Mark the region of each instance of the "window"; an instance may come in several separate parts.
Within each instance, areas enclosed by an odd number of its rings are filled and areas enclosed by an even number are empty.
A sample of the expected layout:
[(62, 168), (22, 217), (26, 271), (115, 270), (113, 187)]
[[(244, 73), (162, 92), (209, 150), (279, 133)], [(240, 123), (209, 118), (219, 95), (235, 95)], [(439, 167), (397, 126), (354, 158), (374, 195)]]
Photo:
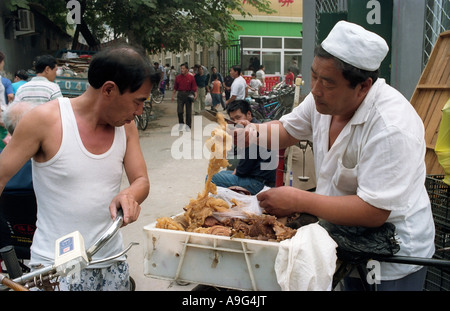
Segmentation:
[(242, 41), (242, 46), (246, 48), (258, 48), (258, 50), (261, 46), (261, 38), (259, 37), (241, 37)]
[(301, 65), (302, 53), (286, 51), (284, 55), (284, 69), (286, 75), (288, 69), (289, 67), (294, 74), (294, 76), (295, 76), (299, 75), (301, 70)]
[(263, 64), (265, 68), (265, 73), (268, 74), (273, 74), (280, 75), (281, 73), (281, 52), (263, 52), (262, 61), (263, 59)]
[(265, 73), (269, 75), (280, 75), (284, 76), (287, 72), (287, 69), (293, 64), (297, 63), (298, 68), (301, 68), (302, 46), (302, 38), (282, 37), (272, 37), (240, 36), (243, 51), (242, 68), (244, 75), (249, 75), (253, 71), (257, 71), (262, 63), (265, 67)]
[(284, 41), (284, 49), (302, 49), (302, 38), (285, 38)]
[(248, 75), (252, 73), (247, 73), (244, 71), (252, 71), (256, 72), (259, 68), (261, 63), (260, 61), (261, 59), (261, 55), (260, 51), (248, 50), (244, 50), (242, 63), (243, 69), (242, 67), (243, 74)]
[(263, 38), (263, 48), (277, 49), (281, 49), (282, 47), (282, 38), (272, 38), (266, 37), (268, 38)]

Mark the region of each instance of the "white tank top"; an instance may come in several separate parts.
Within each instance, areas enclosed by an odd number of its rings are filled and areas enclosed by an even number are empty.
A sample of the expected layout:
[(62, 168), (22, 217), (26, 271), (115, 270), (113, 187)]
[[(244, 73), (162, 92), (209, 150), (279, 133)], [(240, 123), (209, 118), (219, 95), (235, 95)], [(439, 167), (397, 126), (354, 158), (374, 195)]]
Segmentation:
[[(33, 162), (33, 184), (35, 189), (37, 202), (37, 226), (31, 248), (31, 265), (40, 263), (46, 265), (52, 264), (54, 260), (55, 240), (74, 231), (79, 231), (83, 237), (86, 249), (92, 246), (95, 242), (112, 223), (109, 206), (114, 196), (120, 191), (123, 169), (123, 160), (126, 149), (126, 136), (124, 127), (116, 127), (114, 140), (109, 150), (101, 155), (91, 154), (83, 145), (78, 129), (71, 103), (69, 98), (58, 98), (61, 115), (62, 127), (62, 141), (56, 156), (44, 163)], [(120, 231), (92, 258), (95, 260), (115, 255), (123, 250), (122, 237)], [(95, 265), (96, 268), (109, 266), (112, 262)], [(122, 256), (119, 260), (124, 260), (126, 256)]]

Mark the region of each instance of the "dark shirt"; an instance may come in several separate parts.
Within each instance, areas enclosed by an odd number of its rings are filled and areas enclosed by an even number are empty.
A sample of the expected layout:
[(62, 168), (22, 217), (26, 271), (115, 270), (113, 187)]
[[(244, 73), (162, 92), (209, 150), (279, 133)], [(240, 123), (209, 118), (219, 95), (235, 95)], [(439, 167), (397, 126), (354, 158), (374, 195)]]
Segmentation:
[[(221, 74), (217, 72), (216, 74), (218, 78), (218, 80), (222, 83), (224, 82), (223, 78)], [(211, 84), (213, 82), (212, 79), (212, 75), (214, 74), (208, 74), (208, 84)]]
[(232, 77), (228, 75), (227, 77), (226, 75), (224, 82), (225, 86), (230, 87), (231, 87), (232, 84), (234, 80), (234, 78), (232, 78)]
[(175, 81), (174, 86), (174, 90), (178, 91), (187, 92), (195, 92), (197, 91), (197, 87), (194, 76), (193, 76), (189, 73), (185, 75), (181, 74), (177, 75)]
[[(25, 192), (33, 190), (32, 171), (32, 167), (31, 160), (28, 160), (25, 164), (8, 182), (5, 186), (4, 191), (6, 193), (19, 193), (25, 191)], [(0, 154), (2, 151), (0, 148)]]
[[(267, 186), (275, 183), (276, 179), (276, 167), (272, 170), (261, 170), (261, 163), (270, 163), (272, 157), (268, 157), (267, 159), (262, 159), (260, 155), (262, 147), (256, 146), (250, 146), (244, 149), (244, 158), (240, 159), (237, 165), (236, 170), (236, 175), (240, 177), (248, 177), (257, 179), (264, 182)], [(260, 123), (255, 117), (250, 121), (253, 123)], [(264, 149), (264, 154), (268, 154), (271, 150)], [(255, 157), (254, 151), (257, 151)], [(252, 154), (249, 153), (252, 152)]]
[(195, 76), (195, 80), (197, 87), (201, 87), (202, 88), (207, 86), (208, 80), (208, 76), (206, 75), (202, 75), (196, 74)]

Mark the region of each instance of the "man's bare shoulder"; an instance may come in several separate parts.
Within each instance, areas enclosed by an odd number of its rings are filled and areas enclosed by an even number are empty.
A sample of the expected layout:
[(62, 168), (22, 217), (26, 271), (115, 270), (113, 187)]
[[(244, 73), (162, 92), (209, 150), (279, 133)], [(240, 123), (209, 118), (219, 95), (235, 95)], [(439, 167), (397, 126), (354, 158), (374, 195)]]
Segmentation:
[(19, 125), (23, 127), (27, 127), (32, 130), (37, 130), (37, 128), (41, 129), (50, 128), (59, 123), (60, 117), (60, 113), (58, 100), (52, 100), (52, 101), (42, 104), (36, 106), (28, 113), (24, 115)]

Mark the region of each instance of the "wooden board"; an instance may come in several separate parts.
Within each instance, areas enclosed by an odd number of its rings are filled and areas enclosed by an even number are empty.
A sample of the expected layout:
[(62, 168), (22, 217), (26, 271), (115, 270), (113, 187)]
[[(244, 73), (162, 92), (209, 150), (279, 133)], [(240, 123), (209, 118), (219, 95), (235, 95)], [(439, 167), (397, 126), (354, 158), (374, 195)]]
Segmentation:
[(427, 174), (435, 174), (440, 175), (445, 173), (438, 160), (434, 150), (438, 135), (442, 114), (442, 109), (450, 97), (450, 31), (441, 33), (433, 49), (428, 62), (423, 72), (411, 99), (411, 103), (423, 120), (425, 128), (425, 137), (427, 148), (425, 159), (427, 170)]

